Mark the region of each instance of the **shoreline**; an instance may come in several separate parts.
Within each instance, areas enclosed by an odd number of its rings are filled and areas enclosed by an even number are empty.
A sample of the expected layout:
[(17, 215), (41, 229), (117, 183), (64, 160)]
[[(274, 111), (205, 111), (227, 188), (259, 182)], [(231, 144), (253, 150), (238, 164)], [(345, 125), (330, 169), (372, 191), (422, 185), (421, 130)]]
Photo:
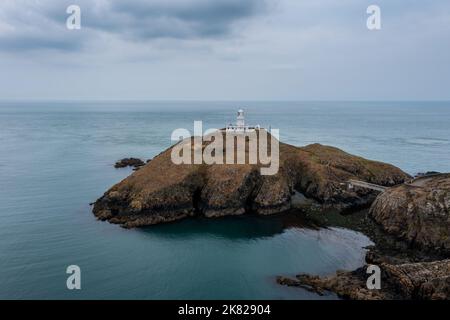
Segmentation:
[[(419, 298), (426, 299), (449, 299), (445, 294), (435, 295), (419, 292), (414, 288), (407, 292), (399, 283), (404, 279), (393, 279), (392, 273), (396, 274), (401, 273), (400, 277), (407, 276), (405, 271), (401, 269), (405, 265), (409, 268), (426, 270), (430, 264), (433, 268), (444, 268), (443, 274), (450, 265), (450, 255), (412, 246), (405, 241), (385, 232), (369, 215), (369, 209), (364, 209), (345, 214), (335, 211), (323, 210), (319, 212), (304, 212), (306, 219), (320, 227), (339, 227), (362, 233), (375, 244), (368, 247), (365, 259), (365, 265), (354, 270), (338, 270), (333, 274), (322, 277), (312, 274), (297, 274), (295, 278), (279, 275), (276, 280), (279, 285), (301, 288), (321, 296), (328, 292), (336, 293), (340, 299), (361, 300), (407, 300)], [(368, 265), (375, 265), (382, 266), (382, 285), (381, 290), (367, 290), (366, 282), (369, 276), (367, 269)]]

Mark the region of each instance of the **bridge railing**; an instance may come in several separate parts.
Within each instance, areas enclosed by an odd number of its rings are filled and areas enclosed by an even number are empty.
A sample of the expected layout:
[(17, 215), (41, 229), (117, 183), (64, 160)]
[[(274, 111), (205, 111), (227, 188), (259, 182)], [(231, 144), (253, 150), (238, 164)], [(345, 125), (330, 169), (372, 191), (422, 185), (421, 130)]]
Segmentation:
[(388, 187), (383, 186), (370, 183), (362, 181), (350, 179), (347, 183), (348, 187), (351, 189), (355, 186), (359, 187), (373, 190), (381, 192), (384, 192)]

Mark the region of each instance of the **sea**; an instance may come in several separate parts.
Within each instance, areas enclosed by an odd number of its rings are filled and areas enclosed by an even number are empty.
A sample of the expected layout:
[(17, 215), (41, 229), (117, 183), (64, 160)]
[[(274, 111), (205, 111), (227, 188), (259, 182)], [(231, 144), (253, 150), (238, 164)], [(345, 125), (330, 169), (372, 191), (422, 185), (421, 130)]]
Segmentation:
[[(127, 229), (94, 219), (90, 205), (109, 188), (132, 173), (132, 169), (114, 169), (116, 160), (127, 157), (150, 159), (173, 144), (171, 134), (176, 129), (183, 128), (193, 132), (194, 121), (203, 121), (203, 129), (221, 128), (235, 121), (237, 109), (244, 109), (247, 123), (279, 130), (281, 141), (299, 146), (316, 143), (334, 146), (356, 155), (393, 164), (411, 174), (430, 171), (450, 172), (450, 102), (330, 102), (165, 101), (1, 101), (0, 106), (0, 299), (338, 299), (331, 293), (320, 296), (302, 289), (281, 286), (276, 283), (276, 276), (294, 276), (300, 273), (328, 275), (342, 269), (352, 270), (363, 265), (366, 246), (372, 243), (365, 235), (343, 228), (313, 228), (295, 221), (296, 217), (281, 215), (268, 217), (244, 216), (215, 219), (194, 218), (168, 224), (135, 229)], [(81, 290), (69, 290), (67, 267), (73, 265), (80, 266)]]

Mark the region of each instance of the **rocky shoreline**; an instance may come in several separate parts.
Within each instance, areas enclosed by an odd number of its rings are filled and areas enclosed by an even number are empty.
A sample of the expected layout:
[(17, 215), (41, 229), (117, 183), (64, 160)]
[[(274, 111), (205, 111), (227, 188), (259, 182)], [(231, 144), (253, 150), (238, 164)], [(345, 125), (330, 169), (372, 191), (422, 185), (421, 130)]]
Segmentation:
[[(366, 234), (375, 244), (366, 254), (366, 265), (354, 271), (339, 271), (334, 275), (323, 277), (305, 274), (300, 274), (293, 278), (281, 276), (276, 279), (279, 284), (304, 288), (322, 295), (327, 291), (335, 292), (339, 297), (347, 299), (375, 300), (382, 299), (437, 299), (446, 300), (450, 299), (450, 255), (448, 249), (450, 229), (450, 187), (450, 173), (416, 179), (413, 183), (396, 186), (381, 194), (375, 201), (369, 210), (344, 216), (338, 213), (330, 214), (313, 214), (311, 218), (323, 225), (346, 227)], [(381, 290), (368, 290), (366, 282), (369, 276), (366, 271), (369, 265), (377, 265), (381, 271)]]
[(277, 282), (282, 285), (300, 287), (318, 294), (322, 295), (327, 291), (332, 291), (342, 298), (354, 300), (396, 300), (400, 299), (415, 300), (448, 300), (450, 283), (449, 279), (450, 269), (450, 259), (428, 262), (407, 263), (396, 265), (385, 263), (378, 264), (382, 272), (381, 282), (383, 287), (379, 290), (375, 289), (368, 289), (366, 284), (367, 278), (367, 265), (354, 271), (339, 271), (333, 276), (320, 278), (321, 277), (304, 274), (299, 275), (294, 279), (283, 277), (278, 277)]

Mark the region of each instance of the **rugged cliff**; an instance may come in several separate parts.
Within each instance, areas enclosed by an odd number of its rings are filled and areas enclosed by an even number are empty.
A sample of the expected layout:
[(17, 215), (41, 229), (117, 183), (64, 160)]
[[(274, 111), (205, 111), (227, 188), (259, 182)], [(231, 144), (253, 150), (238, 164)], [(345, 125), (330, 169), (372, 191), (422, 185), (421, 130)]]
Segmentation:
[[(373, 233), (378, 227), (371, 225), (369, 229), (377, 246), (369, 250), (366, 259), (367, 263), (379, 266), (382, 273), (381, 290), (368, 290), (366, 283), (368, 276), (366, 272), (367, 265), (354, 271), (341, 271), (332, 276), (322, 277), (311, 275), (299, 275), (295, 278), (278, 277), (278, 283), (285, 285), (302, 287), (322, 294), (326, 291), (332, 291), (345, 298), (358, 299), (450, 299), (450, 238), (450, 174), (438, 174), (419, 178), (398, 186), (393, 187), (380, 194), (372, 205), (369, 214), (381, 228), (382, 234)], [(380, 237), (395, 239), (387, 247)]]
[(383, 227), (385, 231), (401, 239), (405, 240), (412, 245), (430, 250), (450, 253), (450, 174), (441, 174), (436, 176), (418, 178), (411, 183), (398, 186), (391, 188), (379, 196), (373, 204), (370, 211), (370, 215)]
[[(347, 190), (345, 183), (348, 179), (358, 179), (386, 186), (392, 186), (403, 182), (410, 177), (399, 169), (391, 165), (368, 160), (348, 154), (336, 148), (315, 144), (300, 148), (280, 142), (280, 167), (278, 173), (272, 176), (260, 175), (261, 164), (174, 164), (171, 160), (172, 147), (165, 151), (127, 178), (114, 186), (95, 202), (93, 212), (100, 219), (120, 224), (126, 227), (134, 227), (172, 221), (197, 214), (212, 217), (243, 214), (249, 212), (260, 214), (273, 214), (290, 209), (292, 204), (292, 196), (296, 191), (326, 207), (332, 206), (342, 209), (370, 204), (375, 198), (376, 194), (369, 190)], [(226, 147), (215, 152), (227, 152)], [(195, 147), (190, 138), (191, 150)], [(203, 150), (209, 143), (203, 142)], [(246, 156), (248, 159), (248, 146), (246, 146)], [(268, 134), (265, 130), (258, 134)]]

